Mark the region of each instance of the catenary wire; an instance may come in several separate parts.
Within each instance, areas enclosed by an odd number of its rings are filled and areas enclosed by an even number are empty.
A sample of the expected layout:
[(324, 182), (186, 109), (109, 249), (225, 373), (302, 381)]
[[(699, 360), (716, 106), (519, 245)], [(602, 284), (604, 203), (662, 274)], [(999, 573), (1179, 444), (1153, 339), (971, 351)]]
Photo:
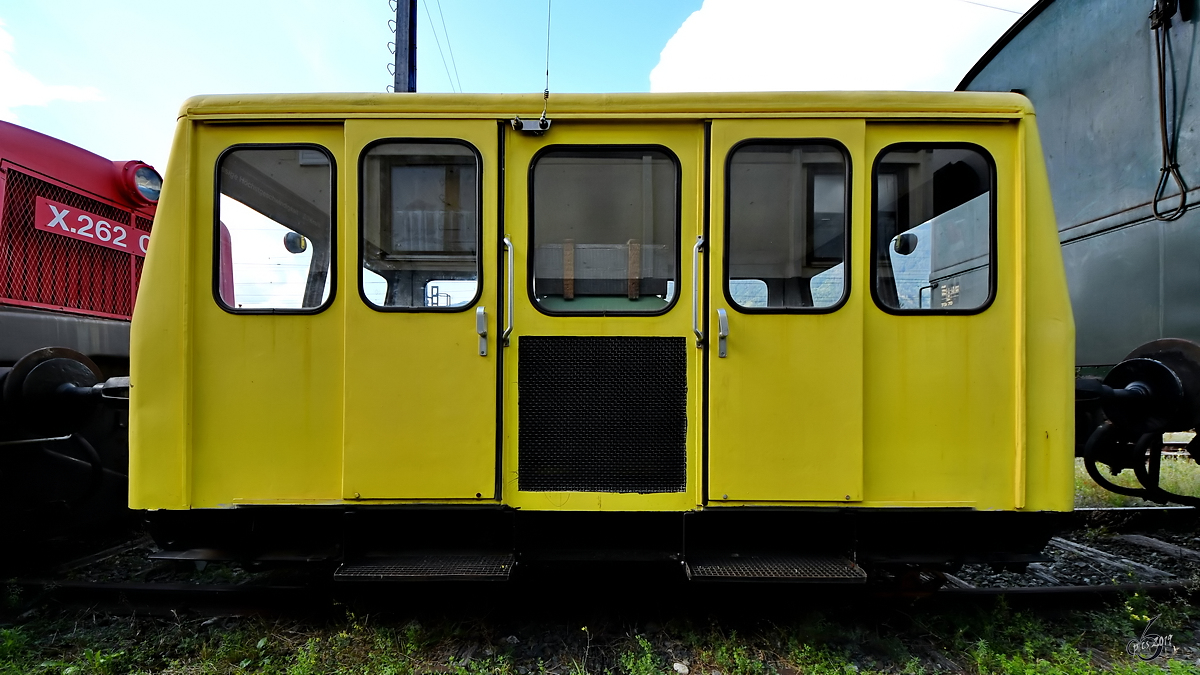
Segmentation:
[(447, 42), (447, 49), (449, 52), (451, 58), (451, 62), (454, 72), (454, 76), (457, 82), (459, 94), (463, 91), (453, 52), (451, 41), (449, 37), (440, 0), (437, 0), (437, 5), (439, 9), (439, 16), (441, 20), (443, 28), (443, 34), (446, 38)]
[(957, 0), (960, 2), (1001, 11), (1019, 15), (1023, 13), (1019, 11), (987, 4), (970, 0)]
[(450, 70), (441, 46), (436, 30), (436, 26), (433, 21), (432, 16), (427, 4), (426, 0), (422, 0), (422, 4), (425, 9), (430, 22), (431, 32), (433, 32), (438, 49), (452, 92), (456, 91), (454, 81), (450, 73)]

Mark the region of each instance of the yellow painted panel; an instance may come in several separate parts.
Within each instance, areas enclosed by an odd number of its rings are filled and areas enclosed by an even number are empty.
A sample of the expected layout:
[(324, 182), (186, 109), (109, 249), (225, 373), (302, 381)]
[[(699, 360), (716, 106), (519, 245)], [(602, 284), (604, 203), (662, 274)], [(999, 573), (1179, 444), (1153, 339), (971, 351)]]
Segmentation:
[(341, 125), (308, 126), (298, 125), (269, 126), (201, 125), (195, 131), (191, 185), (193, 200), (188, 214), (191, 231), (189, 299), (191, 303), (191, 506), (209, 507), (260, 501), (301, 501), (337, 499), (340, 492), (342, 425), (343, 312), (348, 301), (358, 301), (339, 277), (331, 306), (318, 314), (297, 316), (231, 314), (219, 308), (212, 295), (214, 175), (217, 158), (224, 149), (239, 143), (314, 143), (327, 148), (335, 159), (335, 238), (343, 238), (347, 226), (342, 213), (346, 196), (346, 176), (353, 171), (344, 156)]
[[(357, 272), (359, 261), (357, 233), (359, 217), (357, 182), (348, 187), (353, 199), (346, 204), (348, 236), (343, 250), (342, 267), (349, 301), (346, 312), (345, 463), (341, 494), (348, 499), (415, 499), (494, 498), (496, 479), (496, 383), (498, 326), (496, 249), (498, 181), (497, 127), (495, 121), (385, 120), (353, 120), (346, 123), (346, 155), (355, 167), (365, 147), (376, 139), (454, 139), (470, 143), (481, 155), (483, 258), (482, 299), (458, 312), (379, 312), (359, 298)], [(479, 356), (475, 311), (482, 306), (488, 314), (488, 355)]]
[[(847, 278), (850, 295), (844, 306), (827, 314), (758, 314), (738, 311), (726, 300), (723, 290), (724, 278), (727, 159), (734, 146), (749, 139), (834, 139), (846, 148), (851, 171), (848, 233), (851, 241), (849, 274), (857, 274), (865, 257), (865, 216), (855, 197), (864, 192), (863, 120), (716, 120), (712, 128), (712, 191), (710, 240), (709, 385), (709, 500), (714, 503), (729, 501), (857, 501), (862, 499), (862, 340), (863, 288), (858, 278)], [(717, 357), (717, 311), (727, 312), (729, 331), (726, 359)]]
[(1026, 280), (1027, 380), (1027, 442), (1025, 508), (1031, 510), (1071, 510), (1074, 499), (1074, 392), (1075, 335), (1064, 267), (1058, 244), (1058, 235), (1047, 176), (1036, 126), (1031, 115), (1025, 125), (1026, 228), (1027, 244)]
[(129, 487), (129, 508), (183, 508), (189, 505), (188, 473), (189, 437), (190, 356), (191, 336), (188, 253), (190, 244), (188, 210), (191, 203), (188, 181), (190, 156), (191, 123), (183, 119), (177, 126), (166, 174), (180, 179), (165, 181), (144, 266), (131, 329), (131, 373)]
[[(701, 209), (704, 127), (698, 122), (659, 122), (650, 120), (636, 123), (618, 122), (604, 124), (577, 122), (555, 123), (549, 133), (539, 137), (507, 131), (506, 140), (505, 228), (514, 246), (515, 303), (511, 344), (504, 351), (504, 450), (502, 474), (502, 501), (517, 508), (544, 510), (682, 510), (694, 508), (700, 499), (701, 455), (701, 351), (695, 348), (692, 326), (691, 301), (693, 286), (691, 258), (692, 245), (702, 228)], [(688, 485), (682, 493), (642, 494), (526, 492), (518, 491), (518, 349), (522, 335), (546, 336), (675, 336), (684, 338), (688, 347), (688, 432), (687, 449)], [(681, 236), (678, 257), (678, 303), (662, 316), (549, 316), (538, 311), (527, 296), (527, 258), (531, 249), (529, 232), (528, 179), (531, 160), (538, 149), (555, 144), (572, 145), (657, 145), (667, 147), (679, 160)]]
[[(1018, 240), (1022, 225), (1016, 122), (978, 125), (896, 124), (868, 124), (866, 154), (870, 162), (887, 146), (899, 142), (972, 143), (986, 148), (996, 166), (997, 250), (996, 256), (997, 284), (994, 303), (980, 314), (940, 316), (886, 314), (868, 298), (865, 311), (864, 408), (864, 500), (889, 502), (954, 501), (973, 503), (978, 508), (1014, 508), (1017, 453), (1022, 452), (1019, 409), (1023, 403), (1015, 376), (1021, 364), (1022, 338), (1017, 286), (1021, 282)], [(860, 208), (870, 209), (869, 195), (864, 195)], [(860, 289), (869, 294), (868, 279)]]

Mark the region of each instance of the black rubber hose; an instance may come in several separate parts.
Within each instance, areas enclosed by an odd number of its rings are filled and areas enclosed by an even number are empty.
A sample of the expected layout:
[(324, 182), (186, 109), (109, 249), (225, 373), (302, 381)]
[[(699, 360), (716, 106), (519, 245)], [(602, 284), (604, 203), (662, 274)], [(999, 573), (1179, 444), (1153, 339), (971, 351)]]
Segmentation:
[(79, 434), (75, 434), (71, 437), (83, 452), (85, 459), (80, 459), (51, 449), (43, 446), (43, 452), (57, 458), (88, 465), (89, 475), (86, 488), (76, 498), (67, 501), (68, 508), (74, 508), (89, 501), (99, 490), (103, 482), (105, 473), (113, 473), (106, 470), (99, 454), (91, 443)]
[(1096, 457), (1099, 450), (1106, 443), (1114, 442), (1113, 436), (1118, 433), (1116, 427), (1106, 421), (1092, 432), (1085, 446), (1083, 459), (1085, 467), (1090, 477), (1103, 488), (1117, 494), (1136, 497), (1146, 498), (1149, 492), (1145, 489), (1120, 486), (1106, 479), (1101, 473), (1097, 465)]
[[(1170, 23), (1168, 17), (1158, 17), (1152, 13), (1157, 70), (1159, 117), (1162, 163), (1159, 180), (1152, 203), (1152, 210), (1155, 219), (1162, 221), (1172, 221), (1182, 216), (1187, 209), (1186, 196), (1187, 189), (1184, 183), (1174, 156), (1174, 146), (1168, 134), (1166, 107), (1166, 79), (1167, 33)], [(1159, 211), (1167, 186), (1173, 180), (1179, 189), (1179, 204), (1173, 209), (1165, 213)]]
[[(1151, 501), (1162, 502), (1170, 501), (1167, 493), (1159, 488), (1160, 471), (1161, 467), (1162, 433), (1149, 432), (1140, 436), (1136, 444), (1134, 453), (1138, 461), (1134, 462), (1133, 470), (1139, 482), (1151, 496)], [(1146, 458), (1148, 451), (1150, 455), (1148, 468)]]
[(1167, 491), (1160, 487), (1161, 457), (1163, 442), (1161, 433), (1148, 433), (1140, 437), (1135, 450), (1139, 458), (1143, 458), (1146, 452), (1150, 451), (1149, 468), (1144, 461), (1135, 464), (1134, 469), (1140, 483), (1146, 488), (1151, 500), (1157, 502), (1172, 502), (1186, 506), (1200, 506), (1200, 497), (1178, 494)]

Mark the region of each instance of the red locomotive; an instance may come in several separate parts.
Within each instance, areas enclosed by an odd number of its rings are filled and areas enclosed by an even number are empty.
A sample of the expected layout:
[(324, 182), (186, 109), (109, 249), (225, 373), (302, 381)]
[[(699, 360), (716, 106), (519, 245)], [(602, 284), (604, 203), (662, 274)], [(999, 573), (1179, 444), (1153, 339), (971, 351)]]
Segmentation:
[(102, 382), (129, 374), (129, 328), (161, 184), (160, 174), (141, 161), (112, 161), (61, 140), (12, 124), (0, 122), (0, 506), (8, 513), (11, 534), (44, 536), (70, 526), (91, 526), (118, 518), (125, 510), (127, 451), (127, 413), (118, 406), (99, 406), (100, 398), (117, 398)]

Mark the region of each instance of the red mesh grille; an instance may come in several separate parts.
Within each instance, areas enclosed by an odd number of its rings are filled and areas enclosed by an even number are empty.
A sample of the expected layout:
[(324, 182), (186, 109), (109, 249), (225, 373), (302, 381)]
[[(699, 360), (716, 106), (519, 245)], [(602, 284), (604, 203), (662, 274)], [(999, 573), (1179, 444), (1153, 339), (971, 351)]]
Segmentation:
[[(131, 255), (133, 271), (133, 286), (134, 300), (136, 303), (136, 294), (137, 290), (140, 286), (140, 281), (145, 259), (139, 256)], [(152, 220), (139, 215), (135, 215), (135, 227), (149, 233), (152, 229)]]
[[(8, 169), (2, 217), (0, 221), (0, 302), (60, 308), (80, 313), (130, 318), (142, 260), (134, 255), (34, 229), (35, 198), (39, 196), (88, 211), (115, 223), (129, 226), (131, 213), (13, 170)], [(149, 224), (139, 217), (137, 226), (149, 230)]]
[(136, 293), (139, 286), (143, 267), (144, 265), (144, 258), (136, 256), (130, 256), (132, 260), (133, 287), (134, 299), (136, 302)]

